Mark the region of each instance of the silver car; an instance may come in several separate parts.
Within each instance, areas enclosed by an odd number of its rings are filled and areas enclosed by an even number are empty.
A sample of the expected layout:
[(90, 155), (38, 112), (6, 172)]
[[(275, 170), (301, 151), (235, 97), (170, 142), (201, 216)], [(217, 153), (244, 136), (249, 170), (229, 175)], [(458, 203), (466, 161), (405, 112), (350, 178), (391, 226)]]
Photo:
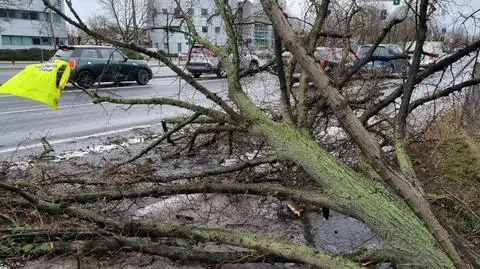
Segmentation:
[[(196, 78), (200, 77), (204, 73), (216, 74), (218, 78), (226, 77), (226, 70), (222, 66), (220, 62), (213, 51), (211, 51), (202, 44), (195, 44), (189, 52), (187, 60), (186, 69)], [(258, 70), (259, 66), (259, 60), (257, 56), (247, 48), (243, 46), (239, 46), (240, 62), (240, 69), (247, 69)]]

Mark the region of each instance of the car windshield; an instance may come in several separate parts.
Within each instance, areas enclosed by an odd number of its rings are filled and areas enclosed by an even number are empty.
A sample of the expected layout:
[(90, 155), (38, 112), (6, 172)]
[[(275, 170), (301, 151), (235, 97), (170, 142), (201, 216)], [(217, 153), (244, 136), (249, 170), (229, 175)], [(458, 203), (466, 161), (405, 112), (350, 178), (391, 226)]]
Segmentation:
[[(358, 50), (357, 54), (359, 57), (363, 57), (367, 56), (367, 54), (371, 46), (361, 46)], [(373, 54), (373, 56), (383, 56), (383, 53), (382, 53), (385, 47), (381, 46), (378, 46), (375, 50)]]

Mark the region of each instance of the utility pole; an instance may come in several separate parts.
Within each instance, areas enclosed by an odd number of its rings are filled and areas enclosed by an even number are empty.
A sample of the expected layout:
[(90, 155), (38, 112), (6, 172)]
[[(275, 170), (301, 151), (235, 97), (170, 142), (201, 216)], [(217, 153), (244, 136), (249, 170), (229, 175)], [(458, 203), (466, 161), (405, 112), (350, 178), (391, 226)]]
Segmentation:
[(56, 45), (56, 40), (54, 28), (53, 23), (53, 14), (51, 8), (49, 11), (49, 21), (51, 33), (53, 47), (55, 50), (57, 46)]
[(134, 38), (136, 39), (141, 38), (137, 35), (139, 34), (138, 29), (136, 14), (136, 11), (135, 0), (131, 0), (132, 16), (134, 34)]

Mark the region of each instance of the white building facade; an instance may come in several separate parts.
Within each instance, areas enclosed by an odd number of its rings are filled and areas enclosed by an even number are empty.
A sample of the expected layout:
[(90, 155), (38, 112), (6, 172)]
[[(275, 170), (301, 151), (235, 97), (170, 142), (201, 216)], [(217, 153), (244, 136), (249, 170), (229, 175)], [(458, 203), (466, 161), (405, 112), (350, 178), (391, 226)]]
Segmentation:
[[(190, 42), (188, 35), (174, 31), (177, 30), (188, 32), (186, 23), (180, 16), (183, 10), (192, 20), (198, 34), (219, 45), (224, 45), (227, 41), (226, 29), (224, 24), (218, 13), (214, 0), (201, 0), (183, 1), (179, 9), (174, 0), (156, 0), (155, 4), (155, 8), (152, 25), (155, 29), (150, 30), (150, 37), (153, 48), (159, 49), (171, 53), (178, 53), (188, 50)], [(230, 0), (230, 5), (235, 8), (238, 0)]]
[[(53, 49), (55, 45), (67, 44), (67, 24), (62, 18), (53, 12), (46, 10), (42, 0), (20, 1), (12, 1), (12, 3), (4, 6), (0, 6), (0, 28), (1, 42), (0, 49), (19, 49), (38, 48)], [(53, 3), (64, 12), (65, 6), (63, 0), (54, 0)]]

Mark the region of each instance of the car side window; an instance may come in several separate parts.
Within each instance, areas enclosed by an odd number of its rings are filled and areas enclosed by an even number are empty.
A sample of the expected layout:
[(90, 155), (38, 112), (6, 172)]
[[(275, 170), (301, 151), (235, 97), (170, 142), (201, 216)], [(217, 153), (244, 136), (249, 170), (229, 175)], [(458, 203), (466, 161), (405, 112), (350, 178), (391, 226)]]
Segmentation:
[(395, 54), (393, 55), (401, 55), (403, 54), (402, 49), (398, 46), (394, 46), (393, 49)]
[(110, 59), (113, 55), (112, 54), (113, 50), (111, 49), (100, 49), (100, 51), (102, 58), (106, 59), (106, 60)]
[(395, 56), (396, 54), (396, 53), (393, 47), (389, 47), (388, 50), (388, 54), (391, 56)]
[(96, 50), (94, 49), (83, 49), (81, 55), (82, 58), (100, 58)]
[(110, 49), (100, 49), (100, 52), (102, 56), (102, 58), (109, 60), (109, 59), (113, 61), (123, 61), (124, 59), (124, 55), (120, 52), (118, 50)]
[(113, 52), (112, 59), (115, 61), (123, 61), (125, 58), (125, 56), (117, 50), (114, 50)]

